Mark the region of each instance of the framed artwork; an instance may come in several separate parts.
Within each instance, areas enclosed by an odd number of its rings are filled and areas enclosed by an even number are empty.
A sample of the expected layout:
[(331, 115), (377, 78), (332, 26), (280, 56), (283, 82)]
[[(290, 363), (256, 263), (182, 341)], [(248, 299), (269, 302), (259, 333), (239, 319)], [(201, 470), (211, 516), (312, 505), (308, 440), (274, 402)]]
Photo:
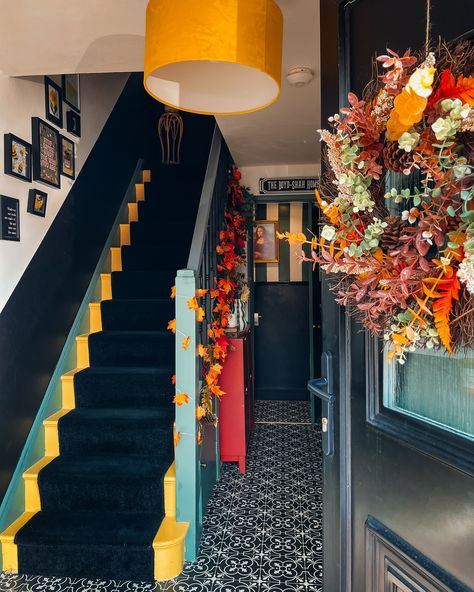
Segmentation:
[(67, 131), (76, 136), (79, 137), (81, 136), (81, 119), (79, 114), (73, 111), (69, 110), (67, 113)]
[(32, 214), (39, 216), (44, 217), (46, 212), (47, 198), (47, 194), (35, 188), (29, 190), (28, 199), (27, 211)]
[(276, 233), (278, 229), (276, 221), (270, 221), (264, 220), (262, 221), (255, 221), (254, 225), (253, 236), (254, 258), (254, 263), (264, 263), (279, 262), (279, 242), (277, 239)]
[(69, 139), (62, 135), (60, 136), (61, 148), (61, 174), (75, 180), (75, 144)]
[(0, 240), (20, 241), (20, 226), (19, 203), (19, 199), (13, 198), (8, 196), (0, 195)]
[(66, 103), (71, 107), (80, 113), (80, 83), (79, 74), (67, 74), (62, 76), (63, 98)]
[(33, 159), (33, 179), (57, 188), (60, 188), (60, 135), (58, 131), (40, 118), (32, 117)]
[(13, 134), (9, 133), (4, 135), (4, 173), (10, 175), (31, 183), (32, 175), (31, 165), (32, 155), (32, 146), (28, 143)]
[(63, 127), (62, 98), (62, 91), (60, 86), (56, 84), (53, 80), (46, 76), (45, 77), (45, 103), (46, 119), (61, 128)]

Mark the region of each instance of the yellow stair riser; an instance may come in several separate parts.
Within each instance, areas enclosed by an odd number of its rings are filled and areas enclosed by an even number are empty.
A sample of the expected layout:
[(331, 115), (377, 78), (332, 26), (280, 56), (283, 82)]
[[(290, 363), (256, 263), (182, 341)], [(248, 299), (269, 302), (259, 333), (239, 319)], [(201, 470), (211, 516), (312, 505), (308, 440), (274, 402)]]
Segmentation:
[(136, 202), (144, 201), (145, 199), (145, 185), (142, 183), (138, 183), (140, 184), (135, 184), (135, 196)]
[(151, 170), (146, 169), (142, 171), (142, 181), (143, 183), (147, 183), (151, 182)]
[(76, 363), (78, 368), (82, 369), (90, 367), (89, 358), (88, 335), (81, 335), (76, 337), (76, 348), (77, 352)]
[(77, 368), (66, 373), (61, 376), (62, 394), (62, 408), (70, 410), (75, 408), (74, 376), (74, 375), (81, 370)]
[(153, 542), (154, 557), (155, 561), (154, 576), (156, 581), (165, 581), (173, 578), (181, 573), (184, 563), (185, 541), (186, 535), (189, 527), (188, 523), (177, 523), (174, 518), (165, 517), (162, 522), (159, 530)]
[(111, 271), (113, 272), (118, 271), (122, 271), (122, 265), (121, 248), (119, 247), (113, 247), (110, 249), (111, 263)]
[(4, 532), (0, 534), (0, 540), (2, 548), (3, 572), (9, 572), (18, 573), (18, 555), (17, 546), (14, 541), (16, 534), (37, 512), (24, 512), (20, 517), (7, 528)]
[(102, 331), (102, 325), (101, 308), (100, 303), (89, 303), (89, 313), (90, 317), (89, 328), (89, 333), (93, 333)]
[(35, 513), (41, 510), (41, 502), (38, 481), (38, 475), (41, 470), (53, 460), (55, 459), (57, 455), (53, 456), (46, 456), (41, 459), (26, 471), (23, 475), (25, 486), (25, 512), (33, 512)]
[(136, 203), (129, 203), (128, 206), (128, 221), (129, 223), (134, 222), (138, 222), (138, 204)]
[(101, 300), (108, 300), (112, 299), (112, 281), (111, 274), (101, 274)]
[(176, 517), (176, 472), (175, 463), (174, 461), (166, 473), (164, 479), (164, 497), (165, 515), (168, 517)]
[(120, 246), (130, 246), (131, 244), (130, 229), (130, 224), (120, 224)]

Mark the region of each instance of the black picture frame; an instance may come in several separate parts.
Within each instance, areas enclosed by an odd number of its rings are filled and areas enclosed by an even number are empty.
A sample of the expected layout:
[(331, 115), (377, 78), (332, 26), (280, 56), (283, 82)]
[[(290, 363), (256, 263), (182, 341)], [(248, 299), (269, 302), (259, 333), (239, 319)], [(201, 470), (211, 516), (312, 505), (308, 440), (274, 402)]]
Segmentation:
[(34, 188), (29, 190), (28, 197), (27, 212), (37, 216), (45, 217), (46, 212), (47, 200), (48, 194), (36, 188)]
[(60, 146), (61, 168), (61, 174), (71, 179), (75, 179), (75, 143), (70, 139), (60, 134)]
[(20, 218), (19, 199), (3, 195), (0, 195), (0, 240), (20, 241)]
[(79, 114), (74, 111), (68, 110), (66, 118), (66, 128), (68, 132), (77, 137), (81, 137), (81, 118)]
[(80, 74), (62, 74), (62, 81), (63, 99), (65, 103), (80, 113), (81, 100), (80, 97)]
[(60, 135), (57, 129), (53, 127), (38, 117), (32, 117), (33, 173), (33, 180), (40, 182), (53, 187), (60, 188), (61, 184), (60, 175), (61, 168), (60, 163)]
[(46, 119), (61, 128), (63, 127), (62, 90), (60, 86), (47, 76), (44, 77), (45, 93), (45, 115)]
[(31, 182), (32, 178), (32, 168), (31, 164), (32, 158), (32, 145), (11, 133), (4, 134), (4, 173), (27, 182)]

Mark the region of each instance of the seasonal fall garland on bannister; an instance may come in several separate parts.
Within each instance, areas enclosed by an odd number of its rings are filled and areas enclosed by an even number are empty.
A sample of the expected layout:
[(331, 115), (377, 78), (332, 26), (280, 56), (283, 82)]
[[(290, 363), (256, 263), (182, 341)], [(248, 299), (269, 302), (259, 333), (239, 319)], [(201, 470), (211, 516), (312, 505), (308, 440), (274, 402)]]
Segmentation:
[[(211, 298), (212, 319), (208, 319), (208, 345), (199, 344), (196, 354), (202, 358), (202, 370), (203, 384), (201, 392), (201, 401), (196, 410), (197, 419), (201, 422), (206, 420), (217, 425), (217, 419), (213, 410), (213, 397), (221, 398), (225, 393), (220, 386), (219, 381), (225, 360), (232, 345), (226, 333), (229, 323), (229, 318), (235, 301), (238, 297), (245, 303), (249, 297), (249, 290), (243, 275), (239, 270), (246, 261), (246, 245), (248, 228), (253, 218), (253, 201), (248, 189), (240, 184), (241, 173), (235, 166), (229, 175), (227, 203), (224, 215), (224, 227), (219, 233), (219, 240), (216, 247), (217, 261), (217, 273), (214, 286), (197, 290), (195, 296), (187, 302), (188, 309), (196, 311), (196, 321), (203, 322), (205, 318), (205, 312), (201, 299)], [(185, 393), (176, 393), (174, 401), (177, 405), (188, 404), (189, 396)], [(168, 323), (168, 330), (176, 332), (176, 323), (174, 319)], [(191, 338), (187, 337), (182, 340), (182, 349), (187, 349)], [(198, 442), (202, 442), (202, 423), (200, 423), (197, 436)], [(175, 290), (173, 286), (171, 296), (175, 298)], [(179, 441), (179, 433), (174, 441)]]
[[(368, 86), (362, 100), (352, 93), (348, 95), (349, 106), (329, 119), (333, 129), (319, 131), (326, 145), (327, 173), (321, 180), (322, 199), (317, 191), (316, 197), (325, 222), (318, 237), (307, 240), (303, 234), (280, 233), (279, 237), (297, 245), (311, 244), (311, 257), (301, 250), (300, 260), (318, 264), (328, 273), (329, 283), (341, 305), (375, 336), (383, 337), (388, 345), (388, 356), (404, 364), (407, 353), (421, 347), (432, 348), (444, 347), (449, 353), (474, 345), (474, 46), (466, 41), (452, 46), (440, 45), (437, 52), (420, 59), (407, 52), (401, 57), (392, 51), (377, 58), (385, 72)], [(411, 180), (411, 188), (400, 189), (395, 186), (393, 173), (398, 173), (398, 180)]]

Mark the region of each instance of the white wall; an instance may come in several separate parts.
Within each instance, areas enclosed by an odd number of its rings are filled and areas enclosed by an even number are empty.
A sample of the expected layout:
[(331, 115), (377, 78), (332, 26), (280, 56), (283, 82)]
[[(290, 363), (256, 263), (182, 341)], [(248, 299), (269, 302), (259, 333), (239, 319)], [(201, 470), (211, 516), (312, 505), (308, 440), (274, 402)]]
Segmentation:
[(289, 165), (271, 165), (249, 166), (239, 167), (242, 174), (242, 184), (248, 187), (253, 195), (259, 196), (259, 178), (294, 177), (319, 176), (321, 167), (317, 164), (291, 164)]
[[(3, 167), (3, 134), (12, 133), (31, 144), (31, 117), (37, 116), (45, 120), (44, 77), (10, 78), (0, 74), (0, 194), (20, 199), (20, 242), (0, 240), (0, 311), (2, 310), (31, 260), (63, 203), (74, 181), (61, 175), (61, 188), (57, 189), (34, 181), (29, 183), (5, 174)], [(71, 139), (76, 143), (76, 178), (97, 139), (127, 80), (129, 74), (82, 74), (81, 79), (81, 139), (66, 133), (66, 112), (69, 107), (64, 104), (63, 109), (64, 128), (58, 131)], [(27, 212), (28, 191), (35, 186), (48, 194), (46, 214), (44, 218), (31, 214)], [(60, 83), (60, 76), (52, 79)]]

